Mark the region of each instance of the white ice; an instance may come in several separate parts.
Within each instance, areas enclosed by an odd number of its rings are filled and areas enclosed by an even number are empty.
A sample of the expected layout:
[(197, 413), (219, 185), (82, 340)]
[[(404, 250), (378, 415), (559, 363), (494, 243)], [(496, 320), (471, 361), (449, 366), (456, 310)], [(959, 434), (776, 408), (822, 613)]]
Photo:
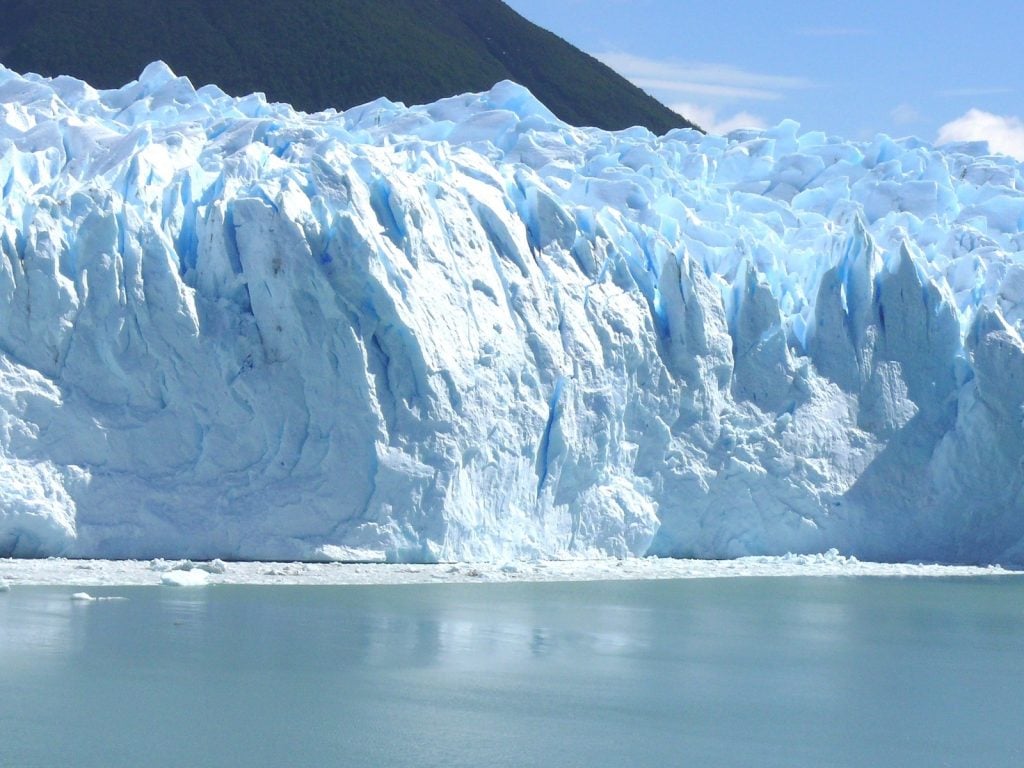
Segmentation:
[[(128, 599), (121, 596), (104, 596), (96, 597), (87, 592), (76, 592), (71, 595), (71, 601), (86, 603), (98, 602), (121, 601)], [(74, 584), (73, 579), (69, 582), (65, 582), (65, 584)]]
[(162, 584), (166, 586), (187, 587), (193, 587), (204, 586), (209, 583), (209, 577), (206, 571), (200, 570), (174, 570), (163, 573), (160, 580)]
[(412, 109), (383, 100), (341, 113), (301, 114), (256, 95), (234, 100), (212, 86), (197, 89), (158, 62), (121, 90), (97, 91), (76, 80), (0, 73), (0, 554), (24, 556), (503, 562), (654, 554), (709, 558), (840, 550), (864, 559), (1024, 564), (1024, 175), (1020, 164), (975, 143), (936, 148), (913, 139), (849, 142), (785, 124), (717, 137), (680, 130), (659, 138), (640, 128), (614, 133), (566, 126), (514, 83)]
[(546, 560), (428, 564), (248, 562), (227, 562), (223, 570), (165, 571), (166, 561), (106, 560), (77, 561), (60, 558), (30, 559), (0, 559), (0, 574), (14, 590), (23, 586), (107, 587), (126, 586), (179, 586), (193, 574), (197, 585), (374, 585), (594, 581), (761, 577), (879, 577), (924, 578), (1024, 576), (1024, 572), (1007, 570), (1000, 566), (955, 566), (914, 563), (881, 564), (861, 561), (830, 549), (827, 553), (779, 556), (752, 556), (728, 560), (698, 560), (675, 558), (599, 558), (587, 560)]

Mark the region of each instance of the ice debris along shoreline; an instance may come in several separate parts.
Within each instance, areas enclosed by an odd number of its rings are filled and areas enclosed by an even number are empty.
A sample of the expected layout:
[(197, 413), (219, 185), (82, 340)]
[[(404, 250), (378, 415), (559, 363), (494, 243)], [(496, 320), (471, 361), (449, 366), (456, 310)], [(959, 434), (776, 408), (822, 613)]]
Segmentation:
[(680, 130), (659, 138), (640, 128), (613, 133), (564, 125), (520, 86), (503, 82), (490, 91), (411, 108), (382, 100), (341, 113), (302, 114), (254, 95), (235, 100), (211, 85), (197, 89), (158, 62), (121, 90), (96, 91), (79, 80), (0, 74), (0, 555), (345, 560), (355, 551), (394, 561), (497, 561), (655, 554), (711, 558), (838, 549), (864, 559), (1024, 564), (1024, 258), (1023, 166), (974, 143), (935, 148), (914, 139), (847, 142), (786, 122), (769, 130), (714, 137)]
[(94, 596), (86, 592), (77, 592), (72, 594), (70, 599), (75, 602), (85, 603), (102, 602), (114, 602), (127, 600), (127, 598), (120, 596)]
[(0, 559), (0, 575), (10, 589), (25, 586), (101, 587), (134, 586), (202, 587), (216, 585), (392, 585), (407, 584), (551, 582), (773, 577), (894, 577), (935, 578), (1001, 576), (1024, 576), (1024, 572), (1008, 570), (1000, 566), (959, 566), (901, 563), (884, 564), (864, 562), (832, 552), (777, 557), (754, 556), (728, 560), (694, 560), (652, 557), (619, 559), (511, 561), (503, 563), (448, 563), (426, 564), (243, 562), (225, 563), (214, 569), (201, 562), (156, 560), (150, 561), (74, 560), (59, 558), (33, 559)]

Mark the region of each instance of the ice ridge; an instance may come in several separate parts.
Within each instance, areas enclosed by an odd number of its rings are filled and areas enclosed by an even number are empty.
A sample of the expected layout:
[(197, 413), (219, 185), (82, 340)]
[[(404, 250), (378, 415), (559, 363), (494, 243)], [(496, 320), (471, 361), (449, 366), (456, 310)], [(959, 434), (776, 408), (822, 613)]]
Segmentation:
[(303, 114), (254, 94), (241, 99), (188, 82), (157, 62), (121, 90), (98, 91), (75, 79), (0, 73), (0, 555), (136, 558), (491, 560), (656, 554), (713, 558), (839, 550), (862, 559), (1024, 564), (1024, 168), (976, 143), (934, 147), (913, 139), (848, 142), (784, 122), (772, 129), (711, 136), (679, 130), (660, 137), (638, 128), (614, 133), (567, 126), (515, 83), (414, 108), (381, 100), (340, 113)]

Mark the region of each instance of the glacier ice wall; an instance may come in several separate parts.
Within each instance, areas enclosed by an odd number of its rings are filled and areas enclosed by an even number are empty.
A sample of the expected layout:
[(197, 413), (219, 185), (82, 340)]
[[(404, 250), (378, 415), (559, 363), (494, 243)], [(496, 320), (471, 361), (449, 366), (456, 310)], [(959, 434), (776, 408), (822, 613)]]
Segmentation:
[(653, 554), (710, 557), (839, 550), (871, 559), (1024, 563), (1024, 168), (973, 143), (936, 149), (913, 139), (847, 143), (786, 122), (771, 130), (712, 137), (682, 130), (658, 138), (641, 129), (612, 133), (566, 126), (514, 83), (412, 109), (382, 100), (342, 113), (303, 114), (254, 96), (234, 100), (210, 85), (199, 90), (158, 63), (122, 90), (97, 91), (74, 79), (0, 74), (0, 555), (32, 556), (464, 559)]

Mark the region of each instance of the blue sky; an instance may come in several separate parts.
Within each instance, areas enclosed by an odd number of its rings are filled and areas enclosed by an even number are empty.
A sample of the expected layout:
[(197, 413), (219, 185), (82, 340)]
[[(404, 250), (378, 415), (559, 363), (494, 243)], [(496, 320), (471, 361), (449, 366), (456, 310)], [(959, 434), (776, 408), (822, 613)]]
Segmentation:
[(667, 104), (716, 133), (743, 126), (768, 127), (787, 117), (797, 120), (804, 130), (819, 129), (853, 139), (868, 139), (880, 132), (895, 136), (915, 135), (930, 142), (987, 137), (994, 149), (1024, 157), (1024, 8), (1019, 3), (982, 1), (949, 3), (863, 0), (852, 4), (789, 0), (716, 3), (685, 0), (505, 0), (519, 13), (599, 58)]

